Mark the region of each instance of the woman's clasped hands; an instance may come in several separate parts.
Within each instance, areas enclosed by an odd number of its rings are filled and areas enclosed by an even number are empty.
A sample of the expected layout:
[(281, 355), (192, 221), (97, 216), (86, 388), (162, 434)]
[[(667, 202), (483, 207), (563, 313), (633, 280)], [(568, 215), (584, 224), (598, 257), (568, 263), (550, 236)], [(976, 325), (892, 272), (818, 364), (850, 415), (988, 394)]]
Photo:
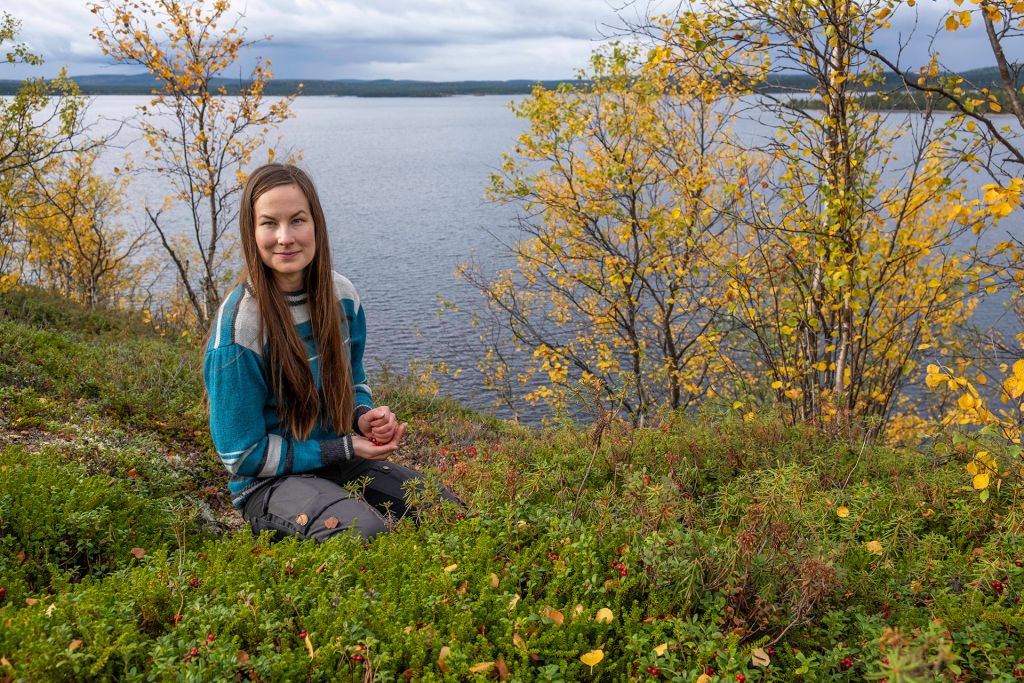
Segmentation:
[(353, 435), (352, 442), (356, 455), (369, 460), (382, 460), (397, 450), (406, 428), (406, 423), (399, 423), (397, 418), (388, 406), (379, 406), (368, 411), (361, 415), (357, 422), (358, 430), (365, 436)]

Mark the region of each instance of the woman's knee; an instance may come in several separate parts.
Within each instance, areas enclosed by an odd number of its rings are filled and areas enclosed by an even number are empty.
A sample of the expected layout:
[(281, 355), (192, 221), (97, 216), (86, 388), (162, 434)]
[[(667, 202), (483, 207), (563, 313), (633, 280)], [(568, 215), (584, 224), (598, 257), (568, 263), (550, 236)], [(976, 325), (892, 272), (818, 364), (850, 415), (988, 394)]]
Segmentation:
[(292, 535), (321, 542), (332, 537), (346, 533), (356, 533), (364, 540), (368, 540), (388, 529), (386, 522), (374, 508), (361, 498), (332, 481), (312, 475), (293, 475), (280, 478), (252, 494), (243, 509), (243, 516), (256, 534), (269, 529), (278, 537)]

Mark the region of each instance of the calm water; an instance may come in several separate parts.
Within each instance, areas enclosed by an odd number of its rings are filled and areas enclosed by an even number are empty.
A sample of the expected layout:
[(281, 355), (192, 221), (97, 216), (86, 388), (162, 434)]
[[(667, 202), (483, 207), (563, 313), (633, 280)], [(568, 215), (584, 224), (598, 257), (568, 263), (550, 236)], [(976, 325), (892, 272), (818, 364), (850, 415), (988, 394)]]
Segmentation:
[[(515, 240), (514, 208), (485, 201), (489, 176), (500, 165), (502, 153), (512, 149), (525, 124), (510, 112), (508, 96), (478, 97), (361, 99), (305, 96), (294, 103), (295, 118), (281, 126), (279, 150), (303, 153), (302, 163), (317, 183), (329, 224), (335, 268), (351, 279), (361, 294), (368, 321), (367, 367), (371, 372), (385, 365), (401, 372), (412, 360), (427, 359), (463, 369), (461, 376), (443, 382), (443, 391), (481, 409), (492, 405), (494, 396), (483, 390), (475, 367), (481, 345), (464, 316), (439, 315), (439, 296), (468, 312), (482, 307), (482, 300), (475, 290), (452, 276), (458, 264), (477, 260), (490, 272), (510, 261), (499, 241)], [(90, 111), (98, 120), (127, 118), (148, 97), (97, 97)], [(143, 177), (136, 180), (130, 192), (158, 207), (165, 190), (159, 180)], [(979, 324), (1004, 326), (1002, 306), (992, 301), (977, 316)], [(1001, 229), (1024, 235), (1019, 211)], [(142, 226), (145, 216), (140, 206), (128, 219)], [(766, 129), (748, 124), (744, 134), (756, 137)], [(120, 152), (104, 159), (111, 168), (120, 162)], [(128, 151), (142, 152), (139, 146), (129, 144)], [(121, 138), (126, 142), (134, 136), (127, 131)]]
[[(466, 311), (481, 306), (480, 294), (452, 275), (459, 264), (474, 259), (495, 267), (506, 259), (495, 239), (513, 237), (514, 210), (485, 200), (489, 175), (500, 166), (502, 153), (512, 148), (524, 125), (509, 111), (510, 96), (481, 97), (372, 99), (319, 97), (298, 98), (294, 106), (296, 117), (282, 125), (279, 149), (302, 153), (302, 164), (314, 177), (328, 221), (335, 268), (354, 282), (362, 299), (368, 322), (367, 368), (372, 372), (384, 365), (403, 371), (413, 359), (440, 361), (464, 373), (445, 382), (444, 391), (476, 407), (489, 407), (494, 397), (482, 389), (474, 366), (479, 355), (477, 336), (462, 316), (439, 316), (439, 295)], [(128, 116), (146, 97), (97, 97), (90, 111), (96, 118)], [(151, 179), (139, 178), (132, 189), (157, 206), (165, 190)], [(106, 159), (111, 166), (119, 162), (120, 153)]]

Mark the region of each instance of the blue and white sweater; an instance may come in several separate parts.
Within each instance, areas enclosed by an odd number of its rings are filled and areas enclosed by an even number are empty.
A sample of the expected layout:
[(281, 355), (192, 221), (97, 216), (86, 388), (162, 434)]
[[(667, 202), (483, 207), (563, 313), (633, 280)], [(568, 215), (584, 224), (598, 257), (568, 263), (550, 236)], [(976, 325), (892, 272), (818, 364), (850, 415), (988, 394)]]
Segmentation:
[[(209, 398), (211, 435), (218, 454), (231, 476), (228, 484), (233, 504), (239, 508), (254, 490), (282, 475), (306, 472), (353, 457), (351, 435), (336, 433), (331, 425), (318, 424), (307, 440), (296, 440), (280, 424), (265, 362), (267, 346), (266, 339), (258, 339), (259, 317), (257, 302), (247, 286), (238, 286), (220, 306), (205, 354), (204, 379)], [(334, 288), (345, 325), (355, 399), (355, 420), (374, 406), (362, 362), (366, 331), (364, 314), (354, 287), (347, 278), (334, 272)], [(322, 391), (317, 350), (313, 337), (306, 292), (285, 293), (300, 338), (304, 341), (317, 389)]]

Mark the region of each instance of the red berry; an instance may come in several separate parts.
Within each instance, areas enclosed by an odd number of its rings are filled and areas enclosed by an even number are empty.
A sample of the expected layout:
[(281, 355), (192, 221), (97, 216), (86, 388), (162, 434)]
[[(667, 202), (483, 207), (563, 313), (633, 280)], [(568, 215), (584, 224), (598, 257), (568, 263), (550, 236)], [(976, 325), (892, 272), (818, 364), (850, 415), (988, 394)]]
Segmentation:
[(360, 566), (359, 571), (365, 573), (367, 570), (365, 566)]
[(6, 598), (7, 592), (6, 588), (4, 587), (0, 587), (0, 600), (2, 600)]
[[(704, 671), (704, 675), (711, 677), (715, 676), (715, 672), (713, 668), (709, 666), (705, 666)], [(716, 655), (717, 657), (717, 652)]]
[(766, 649), (766, 653), (770, 656), (774, 655), (776, 651), (773, 647), (769, 647), (767, 648)]
[(207, 644), (208, 643), (212, 643), (215, 639), (215, 635), (213, 633), (209, 633), (206, 639)]
[(853, 665), (853, 659), (848, 656), (841, 659), (840, 667), (844, 670), (850, 669)]
[(307, 631), (303, 629), (304, 630), (300, 630), (298, 635), (300, 639), (305, 639), (308, 635)]
[(1004, 586), (1003, 586), (1002, 582), (998, 581), (991, 582), (991, 586), (997, 594), (1001, 594), (1003, 591)]
[(360, 662), (364, 661), (364, 656), (360, 654), (356, 654), (352, 656), (352, 660), (356, 662)]
[(1024, 678), (1024, 671), (1023, 671), (1019, 669), (1014, 669), (1013, 674), (1014, 678)]
[(182, 620), (182, 616), (180, 613), (176, 613), (172, 618), (172, 623), (174, 624), (178, 624)]
[(458, 513), (455, 518), (457, 520), (462, 520), (466, 519), (466, 517), (465, 513)]
[(736, 680), (740, 683), (744, 683), (745, 679), (745, 675), (741, 673), (740, 673), (736, 675)]
[(191, 577), (190, 581), (189, 582), (191, 587), (194, 588), (198, 588), (201, 584), (201, 580), (197, 577)]

